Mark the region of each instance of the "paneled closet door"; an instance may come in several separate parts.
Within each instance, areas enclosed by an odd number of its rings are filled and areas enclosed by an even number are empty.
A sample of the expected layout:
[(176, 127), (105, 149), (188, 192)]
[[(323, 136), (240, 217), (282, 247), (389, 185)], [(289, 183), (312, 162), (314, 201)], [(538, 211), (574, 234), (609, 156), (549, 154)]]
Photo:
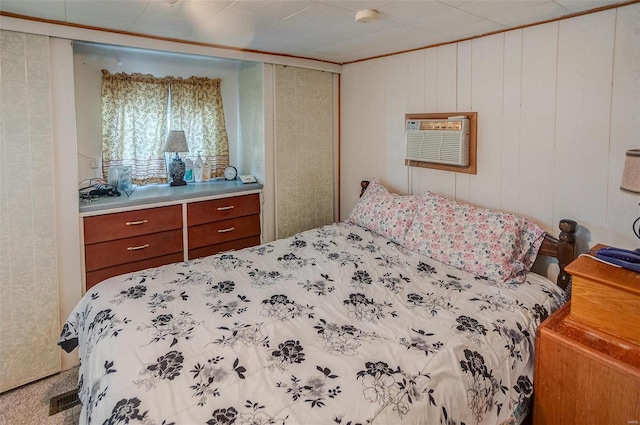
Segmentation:
[(299, 232), (334, 222), (334, 137), (333, 78), (332, 73), (286, 66), (275, 66), (275, 126), (276, 238), (287, 237)]
[(0, 30), (0, 84), (1, 90), (0, 119), (0, 392), (4, 391), (60, 371), (60, 349), (56, 344), (59, 332), (58, 293), (54, 192), (53, 151), (49, 42), (49, 37), (9, 31)]

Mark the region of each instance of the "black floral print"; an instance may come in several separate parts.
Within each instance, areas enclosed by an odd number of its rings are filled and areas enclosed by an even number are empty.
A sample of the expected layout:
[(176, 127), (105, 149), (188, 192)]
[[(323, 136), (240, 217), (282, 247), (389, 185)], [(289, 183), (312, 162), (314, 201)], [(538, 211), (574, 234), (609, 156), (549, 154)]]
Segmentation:
[[(192, 424), (285, 425), (312, 423), (351, 425), (373, 423), (391, 424), (440, 423), (448, 425), (514, 423), (527, 415), (532, 395), (531, 349), (536, 325), (557, 307), (562, 292), (531, 274), (524, 285), (504, 287), (436, 262), (346, 221), (259, 246), (111, 278), (90, 290), (65, 322), (59, 343), (67, 350), (79, 344), (80, 368), (79, 389), (83, 424)], [(463, 379), (440, 381), (442, 373), (451, 377), (453, 372)]]
[(335, 290), (335, 286), (328, 282), (334, 282), (334, 280), (330, 278), (328, 274), (321, 274), (321, 279), (311, 280), (307, 280), (304, 282), (299, 282), (298, 284), (309, 292), (313, 293), (319, 296), (325, 296), (329, 293)]
[(410, 304), (411, 308), (419, 308), (429, 312), (430, 316), (436, 316), (441, 310), (451, 310), (455, 307), (451, 303), (449, 298), (443, 295), (438, 295), (433, 293), (429, 293), (422, 295), (415, 293), (411, 293), (407, 295), (407, 302)]
[(251, 277), (253, 285), (257, 287), (265, 287), (272, 286), (279, 282), (287, 280), (293, 279), (293, 275), (280, 273), (279, 271), (266, 271), (254, 269), (247, 274)]
[(325, 407), (327, 398), (331, 399), (337, 397), (341, 392), (340, 386), (329, 385), (330, 380), (334, 380), (339, 377), (332, 373), (330, 369), (316, 366), (318, 373), (308, 378), (303, 382), (295, 376), (291, 376), (290, 383), (280, 382), (277, 383), (277, 387), (286, 389), (286, 393), (291, 394), (293, 401), (303, 400), (305, 402), (310, 403), (311, 408), (318, 407)]
[(206, 305), (210, 308), (213, 313), (218, 313), (222, 315), (222, 317), (232, 317), (236, 315), (241, 315), (249, 308), (242, 303), (250, 303), (250, 301), (247, 297), (242, 295), (238, 295), (234, 300), (225, 303), (221, 300), (218, 300), (214, 303), (207, 303)]
[(357, 287), (361, 287), (363, 285), (369, 285), (373, 282), (368, 272), (364, 270), (356, 270), (352, 276), (351, 281), (352, 284)]
[(219, 387), (227, 380), (235, 376), (240, 379), (245, 379), (244, 373), (247, 369), (239, 364), (239, 359), (235, 359), (231, 367), (225, 367), (223, 363), (224, 357), (217, 356), (208, 360), (204, 363), (197, 363), (190, 371), (193, 375), (194, 384), (189, 387), (194, 391), (193, 397), (198, 398), (198, 405), (203, 406), (213, 398), (220, 396), (220, 392)]
[(154, 293), (148, 303), (151, 313), (155, 314), (158, 310), (167, 309), (167, 305), (173, 301), (178, 300), (187, 301), (188, 297), (187, 292), (183, 291), (179, 294), (174, 293), (177, 292), (171, 288), (160, 293)]
[(501, 404), (496, 401), (495, 397), (499, 391), (504, 391), (504, 388), (498, 383), (493, 374), (487, 367), (483, 356), (478, 352), (465, 349), (464, 354), (465, 360), (460, 360), (460, 366), (466, 377), (467, 393), (467, 404), (472, 412), (476, 422), (481, 422), (486, 413), (493, 409), (494, 405), (500, 410)]
[(409, 338), (403, 337), (400, 338), (400, 343), (409, 349), (415, 349), (424, 352), (426, 356), (436, 354), (445, 345), (440, 341), (430, 341), (435, 334), (419, 329), (411, 329), (412, 333)]
[(221, 295), (230, 293), (234, 291), (236, 286), (234, 281), (229, 280), (222, 281), (211, 285), (207, 292), (207, 296), (216, 298)]
[(477, 344), (482, 344), (482, 337), (487, 334), (487, 330), (485, 326), (479, 323), (476, 319), (463, 315), (456, 318), (457, 325), (456, 328), (457, 331), (465, 335)]
[(279, 265), (284, 268), (288, 270), (295, 270), (299, 269), (308, 265), (314, 265), (316, 261), (309, 259), (299, 257), (292, 253), (288, 253), (278, 258)]
[(111, 417), (103, 423), (106, 425), (127, 424), (132, 420), (140, 421), (145, 419), (147, 412), (141, 414), (139, 408), (141, 401), (137, 398), (133, 398), (129, 399), (123, 399), (117, 402), (113, 409)]
[(152, 319), (151, 325), (143, 325), (140, 329), (154, 329), (153, 337), (150, 343), (154, 343), (172, 338), (170, 346), (175, 345), (178, 341), (178, 337), (187, 340), (191, 337), (194, 328), (200, 324), (194, 320), (191, 313), (182, 311), (176, 318), (171, 314), (161, 314)]
[(400, 293), (403, 288), (405, 284), (409, 283), (411, 280), (409, 277), (399, 274), (396, 276), (390, 272), (386, 272), (380, 279), (379, 277), (379, 282), (386, 288), (391, 291), (395, 293)]
[(165, 355), (158, 358), (156, 363), (150, 364), (139, 373), (145, 378), (138, 380), (134, 380), (133, 383), (138, 387), (142, 387), (148, 391), (156, 385), (156, 383), (164, 379), (173, 380), (180, 375), (180, 372), (183, 366), (184, 357), (182, 353), (174, 350), (172, 350)]
[(247, 267), (252, 263), (249, 261), (241, 259), (236, 256), (232, 254), (222, 254), (212, 258), (211, 263), (213, 267), (217, 270), (228, 271), (243, 267)]
[(232, 407), (226, 408), (220, 408), (215, 410), (212, 415), (214, 417), (206, 422), (209, 425), (228, 425), (235, 424), (237, 417), (238, 413), (236, 409)]
[(263, 307), (261, 314), (262, 314), (268, 317), (273, 317), (282, 321), (288, 319), (304, 315), (308, 318), (313, 318), (314, 316), (313, 310), (314, 306), (310, 305), (302, 305), (291, 300), (285, 295), (280, 294), (272, 296), (268, 299), (262, 301)]
[(137, 299), (143, 297), (146, 293), (147, 289), (146, 285), (139, 284), (134, 286), (130, 287), (125, 290), (121, 291), (113, 298), (112, 302), (118, 304), (122, 303), (127, 299)]
[(279, 362), (291, 364), (296, 363), (302, 363), (305, 359), (305, 355), (299, 341), (288, 340), (278, 345), (278, 349), (272, 351), (270, 356), (274, 359), (277, 359)]
[(393, 317), (397, 316), (396, 312), (391, 310), (393, 306), (392, 304), (387, 302), (379, 303), (372, 299), (368, 299), (363, 293), (357, 293), (355, 294), (350, 294), (348, 299), (343, 300), (344, 305), (346, 305), (349, 312), (349, 317), (359, 321), (376, 322), (387, 317), (389, 315)]
[(364, 340), (377, 338), (379, 336), (374, 332), (365, 332), (352, 325), (339, 325), (335, 323), (330, 323), (320, 318), (320, 322), (314, 327), (317, 331), (318, 335), (324, 340), (324, 346), (327, 351), (344, 355), (354, 356), (358, 354), (358, 349)]

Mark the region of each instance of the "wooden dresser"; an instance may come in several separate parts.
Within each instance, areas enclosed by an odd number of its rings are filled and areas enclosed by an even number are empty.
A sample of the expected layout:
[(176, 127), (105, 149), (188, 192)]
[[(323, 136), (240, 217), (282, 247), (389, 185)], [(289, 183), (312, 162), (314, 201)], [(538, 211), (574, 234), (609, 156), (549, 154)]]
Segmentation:
[(140, 208), (130, 211), (107, 213), (83, 217), (85, 286), (87, 290), (104, 279), (121, 274), (200, 257), (234, 249), (239, 249), (260, 244), (261, 231), (259, 193), (244, 195), (228, 196), (218, 199), (186, 201), (167, 206)]
[(640, 273), (614, 267), (584, 256), (574, 261), (566, 269), (572, 276), (572, 300), (541, 324), (537, 330), (534, 385), (534, 425), (568, 425), (573, 424), (588, 425), (634, 425), (640, 423)]
[(197, 202), (187, 204), (188, 242), (188, 258), (192, 259), (234, 249), (239, 249), (260, 244), (260, 206), (258, 194), (247, 195), (228, 198)]

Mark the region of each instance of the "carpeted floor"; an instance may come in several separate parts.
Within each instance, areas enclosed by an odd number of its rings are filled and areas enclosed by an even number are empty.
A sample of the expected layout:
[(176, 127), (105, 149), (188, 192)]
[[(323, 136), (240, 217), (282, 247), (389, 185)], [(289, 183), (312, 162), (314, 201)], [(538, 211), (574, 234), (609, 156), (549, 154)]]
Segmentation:
[(78, 368), (76, 367), (71, 369), (4, 393), (0, 395), (0, 425), (77, 425), (81, 406), (79, 405), (49, 417), (49, 402), (52, 397), (77, 388)]

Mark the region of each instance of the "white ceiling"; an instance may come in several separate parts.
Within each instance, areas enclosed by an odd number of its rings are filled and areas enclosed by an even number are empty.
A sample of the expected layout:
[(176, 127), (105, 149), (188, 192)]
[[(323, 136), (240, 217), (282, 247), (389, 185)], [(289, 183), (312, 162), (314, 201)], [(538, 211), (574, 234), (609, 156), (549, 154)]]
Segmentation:
[[(0, 11), (63, 22), (181, 40), (322, 60), (341, 64), (382, 55), (453, 41), (557, 18), (623, 2), (614, 0), (332, 0), (0, 0)], [(377, 21), (366, 23), (355, 22), (355, 12), (362, 9), (374, 9), (379, 12)]]

